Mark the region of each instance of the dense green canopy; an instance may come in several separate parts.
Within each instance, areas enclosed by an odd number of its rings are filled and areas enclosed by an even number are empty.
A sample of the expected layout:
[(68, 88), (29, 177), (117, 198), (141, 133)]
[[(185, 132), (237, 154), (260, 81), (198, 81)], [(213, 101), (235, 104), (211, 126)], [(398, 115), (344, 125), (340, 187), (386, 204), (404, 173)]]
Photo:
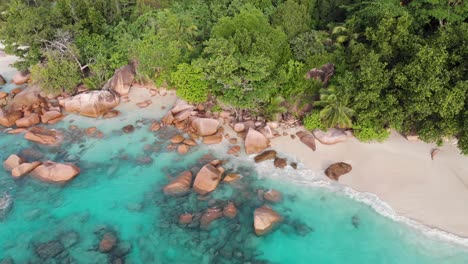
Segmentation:
[[(417, 133), (423, 140), (441, 143), (445, 137), (458, 137), (461, 150), (468, 153), (468, 4), (459, 0), (406, 0), (399, 2), (391, 0), (243, 0), (48, 0), (0, 1), (0, 40), (6, 45), (6, 51), (24, 59), (16, 66), (32, 71), (34, 80), (51, 92), (72, 91), (80, 81), (91, 88), (100, 88), (116, 69), (134, 60), (138, 61), (138, 78), (143, 81), (153, 80), (157, 85), (176, 86), (179, 96), (193, 102), (202, 102), (209, 97), (224, 105), (272, 118), (290, 116), (301, 117), (309, 128), (340, 127), (352, 128), (359, 139), (365, 141), (385, 139), (390, 128), (406, 133)], [(326, 63), (334, 63), (336, 72), (327, 85), (306, 76), (309, 70), (320, 67)]]

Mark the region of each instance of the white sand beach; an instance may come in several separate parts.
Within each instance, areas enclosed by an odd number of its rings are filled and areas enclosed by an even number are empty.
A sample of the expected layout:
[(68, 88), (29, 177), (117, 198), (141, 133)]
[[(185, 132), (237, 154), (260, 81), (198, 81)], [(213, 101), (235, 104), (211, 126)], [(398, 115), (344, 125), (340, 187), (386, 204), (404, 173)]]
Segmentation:
[[(290, 136), (282, 136), (272, 140), (272, 149), (294, 156), (307, 168), (317, 171), (323, 171), (332, 163), (343, 161), (352, 165), (354, 170), (340, 178), (340, 182), (360, 192), (369, 192), (375, 194), (382, 200), (389, 204), (397, 213), (432, 227), (463, 237), (468, 237), (468, 157), (461, 155), (457, 147), (449, 144), (440, 148), (441, 150), (432, 161), (430, 154), (435, 145), (422, 142), (410, 142), (396, 132), (392, 132), (390, 138), (382, 143), (362, 143), (354, 138), (349, 138), (346, 142), (333, 145), (323, 145), (317, 142), (317, 149), (315, 153), (297, 138), (293, 140)], [(287, 132), (292, 134), (301, 127)]]

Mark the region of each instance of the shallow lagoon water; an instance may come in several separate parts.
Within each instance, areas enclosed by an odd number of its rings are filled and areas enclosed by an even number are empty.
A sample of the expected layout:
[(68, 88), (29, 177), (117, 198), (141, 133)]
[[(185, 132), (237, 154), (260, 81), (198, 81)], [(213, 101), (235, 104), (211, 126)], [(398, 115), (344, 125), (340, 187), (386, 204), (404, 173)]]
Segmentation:
[[(21, 135), (0, 135), (1, 160), (13, 153), (20, 153), (27, 148), (46, 155), (42, 159), (76, 163), (82, 170), (81, 174), (66, 186), (58, 186), (42, 183), (28, 177), (15, 182), (6, 171), (0, 169), (0, 192), (8, 191), (14, 199), (14, 207), (0, 225), (0, 259), (11, 258), (16, 263), (118, 263), (117, 258), (128, 263), (391, 263), (468, 264), (468, 250), (464, 247), (430, 237), (415, 229), (382, 216), (366, 204), (353, 200), (338, 190), (311, 186), (291, 179), (303, 171), (294, 171), (291, 167), (284, 171), (277, 170), (268, 162), (255, 168), (250, 157), (233, 158), (222, 155), (227, 146), (199, 147), (193, 149), (185, 156), (166, 150), (167, 140), (177, 132), (171, 128), (154, 133), (148, 132), (149, 120), (136, 121), (141, 117), (123, 117), (120, 122), (100, 121), (72, 116), (56, 126), (65, 131), (66, 139), (60, 148), (40, 147), (23, 139)], [(197, 171), (206, 161), (204, 154), (227, 157), (226, 171), (239, 173), (244, 176), (237, 184), (221, 184), (215, 192), (205, 199), (193, 194), (178, 198), (164, 196), (161, 190), (170, 178), (185, 170)], [(284, 217), (283, 223), (271, 233), (263, 237), (255, 236), (253, 230), (253, 210), (266, 203), (258, 198), (257, 191), (275, 188), (283, 193), (283, 201), (277, 204), (268, 204)], [(240, 212), (234, 220), (220, 219), (213, 222), (207, 231), (195, 226), (181, 226), (177, 223), (179, 215), (185, 212), (198, 213), (215, 206), (222, 207), (228, 201), (234, 201)], [(112, 230), (117, 234), (120, 246), (126, 249), (124, 255), (100, 253), (97, 249), (103, 230)], [(34, 251), (40, 242), (59, 240), (66, 249), (53, 259), (40, 259)], [(102, 140), (83, 136), (83, 129), (95, 124), (105, 135)], [(128, 124), (136, 125), (135, 133), (123, 134), (120, 128)], [(152, 157), (152, 164), (142, 164), (141, 157)], [(80, 130), (67, 129), (71, 124), (79, 126)]]

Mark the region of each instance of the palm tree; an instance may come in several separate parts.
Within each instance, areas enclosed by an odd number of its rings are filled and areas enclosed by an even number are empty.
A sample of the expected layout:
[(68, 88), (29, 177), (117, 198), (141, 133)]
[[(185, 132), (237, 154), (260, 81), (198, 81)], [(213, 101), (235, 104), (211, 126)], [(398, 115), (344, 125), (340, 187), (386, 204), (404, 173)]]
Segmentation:
[(352, 122), (351, 118), (354, 112), (354, 111), (346, 106), (344, 102), (337, 97), (336, 92), (336, 88), (333, 86), (331, 86), (327, 89), (321, 89), (320, 101), (315, 102), (315, 106), (321, 106), (325, 107), (320, 111), (320, 117), (324, 125), (329, 128), (335, 127), (340, 128), (352, 128)]

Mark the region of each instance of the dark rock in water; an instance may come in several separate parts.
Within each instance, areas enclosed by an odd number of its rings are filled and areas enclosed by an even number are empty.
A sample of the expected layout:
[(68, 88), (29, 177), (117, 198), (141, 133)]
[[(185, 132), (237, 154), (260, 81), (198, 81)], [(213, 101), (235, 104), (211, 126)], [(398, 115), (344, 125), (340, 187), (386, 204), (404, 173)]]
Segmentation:
[(122, 130), (123, 132), (128, 134), (129, 133), (135, 132), (134, 131), (135, 129), (133, 125), (128, 125), (122, 128)]
[(298, 165), (296, 162), (292, 162), (291, 164), (290, 162), (290, 165), (293, 169), (297, 169)]
[(310, 233), (315, 231), (314, 228), (309, 227), (308, 225), (298, 220), (294, 220), (291, 224), (295, 232), (296, 233), (301, 236), (305, 236), (309, 234)]
[(360, 223), (360, 219), (359, 216), (355, 215), (354, 215), (351, 220), (352, 224), (356, 229), (359, 228)]
[(123, 259), (119, 258), (115, 258), (117, 259), (113, 259), (111, 263), (112, 264), (124, 264), (125, 263)]
[(80, 238), (78, 233), (74, 231), (69, 231), (71, 232), (64, 233), (59, 236), (59, 239), (65, 248), (69, 248), (73, 246), (77, 243), (78, 243)]
[(203, 229), (208, 229), (208, 228), (211, 223), (212, 222), (217, 219), (223, 217), (223, 211), (219, 208), (208, 208), (202, 216), (200, 222), (200, 227)]
[(59, 241), (55, 240), (44, 243), (39, 244), (35, 249), (36, 254), (42, 259), (46, 259), (53, 258), (60, 254), (63, 250), (64, 252), (64, 247)]
[(274, 163), (275, 167), (279, 168), (283, 168), (287, 166), (287, 160), (283, 158), (275, 158)]
[(102, 238), (99, 244), (99, 251), (105, 253), (106, 253), (112, 250), (116, 244), (118, 239), (117, 240), (117, 236), (112, 232), (106, 232), (102, 237)]
[(116, 248), (113, 249), (111, 253), (113, 257), (120, 258), (121, 258), (127, 255), (131, 252), (132, 248), (132, 245), (128, 242), (125, 241), (118, 244)]
[(136, 162), (141, 165), (144, 165), (153, 163), (153, 159), (151, 157), (147, 156), (139, 156), (138, 158), (137, 156)]
[(7, 258), (0, 260), (0, 264), (14, 264), (14, 262), (12, 258)]
[(256, 163), (259, 163), (267, 160), (274, 159), (276, 158), (277, 152), (274, 150), (267, 150), (260, 154), (255, 157), (254, 159)]

